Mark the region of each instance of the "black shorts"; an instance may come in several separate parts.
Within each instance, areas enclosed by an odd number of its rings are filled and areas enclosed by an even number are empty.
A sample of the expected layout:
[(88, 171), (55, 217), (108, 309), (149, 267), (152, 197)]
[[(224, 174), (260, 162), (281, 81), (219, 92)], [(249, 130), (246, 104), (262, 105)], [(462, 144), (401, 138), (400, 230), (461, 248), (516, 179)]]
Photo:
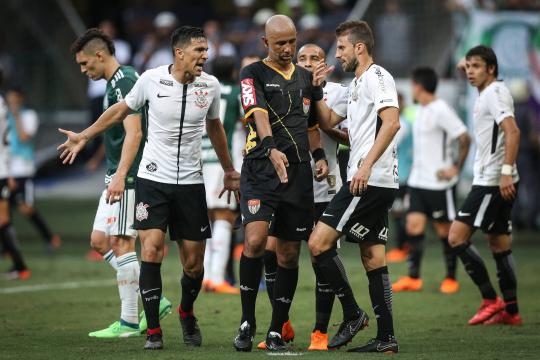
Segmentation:
[(397, 190), (396, 196), (392, 207), (392, 212), (395, 214), (403, 214), (407, 212), (410, 206), (410, 196), (408, 191), (408, 187), (409, 186), (400, 184), (398, 189)]
[(319, 203), (315, 203), (315, 211), (314, 216), (315, 222), (318, 222), (322, 215), (322, 214), (329, 204), (329, 202), (323, 202)]
[[(512, 230), (511, 213), (514, 200), (507, 201), (502, 198), (499, 187), (495, 186), (491, 187), (474, 185), (465, 200), (461, 208), (457, 214), (456, 220), (475, 228), (480, 228), (485, 234), (510, 234)], [(518, 190), (518, 185), (516, 182), (515, 186)]]
[(23, 204), (32, 205), (34, 204), (34, 187), (33, 178), (29, 177), (24, 177), (20, 178), (15, 178), (17, 185), (16, 189), (12, 190), (10, 196), (10, 203), (13, 205)]
[(350, 192), (349, 188), (350, 182), (344, 184), (323, 213), (319, 221), (324, 223), (335, 229), (339, 232), (345, 234), (347, 241), (356, 243), (365, 242), (369, 242), (377, 244), (386, 244), (388, 239), (388, 214), (397, 193), (397, 189), (368, 186), (367, 190), (360, 196), (353, 196)]
[(290, 163), (287, 169), (288, 177), (288, 183), (284, 184), (281, 183), (273, 166), (269, 159), (245, 159), (242, 166), (240, 189), (241, 196), (240, 205), (243, 225), (255, 221), (265, 221), (270, 224), (269, 235), (277, 237), (281, 239), (298, 241), (308, 239), (314, 224), (314, 198), (312, 178), (312, 171), (310, 163)]
[(410, 205), (407, 213), (413, 213), (415, 212), (424, 214), (431, 220), (443, 222), (450, 222), (454, 220), (456, 216), (455, 199), (456, 195), (455, 186), (446, 190), (431, 190), (409, 187)]
[(177, 185), (161, 183), (137, 177), (135, 196), (136, 200), (134, 228), (138, 230), (159, 229), (165, 232), (169, 229), (170, 240), (204, 240), (211, 237), (211, 231), (208, 216), (204, 184)]
[(0, 200), (9, 200), (10, 196), (10, 188), (9, 190), (7, 179), (0, 179)]

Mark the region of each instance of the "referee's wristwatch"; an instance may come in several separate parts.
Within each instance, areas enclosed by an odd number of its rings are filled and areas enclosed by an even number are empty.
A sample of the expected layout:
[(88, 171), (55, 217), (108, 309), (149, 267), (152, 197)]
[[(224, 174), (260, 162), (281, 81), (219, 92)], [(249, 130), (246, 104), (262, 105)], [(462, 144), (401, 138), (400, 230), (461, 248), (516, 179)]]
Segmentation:
[(271, 150), (276, 148), (276, 146), (272, 136), (267, 136), (261, 141), (261, 145), (263, 148), (265, 157), (269, 157), (271, 153)]

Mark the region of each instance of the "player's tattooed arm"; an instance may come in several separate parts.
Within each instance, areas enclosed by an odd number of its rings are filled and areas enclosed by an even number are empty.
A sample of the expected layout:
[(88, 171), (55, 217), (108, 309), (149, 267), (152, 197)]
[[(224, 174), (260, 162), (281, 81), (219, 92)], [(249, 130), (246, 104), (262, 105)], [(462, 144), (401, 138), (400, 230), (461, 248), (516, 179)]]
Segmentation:
[(399, 110), (395, 107), (385, 107), (379, 111), (379, 115), (382, 121), (382, 124), (378, 134), (372, 147), (365, 157), (356, 173), (351, 180), (350, 187), (351, 194), (358, 195), (367, 189), (369, 178), (371, 174), (371, 169), (374, 164), (386, 150), (391, 143), (393, 139), (400, 127), (399, 118)]
[(234, 168), (228, 149), (227, 141), (224, 129), (220, 119), (207, 119), (206, 124), (206, 128), (207, 134), (217, 155), (224, 172), (224, 187), (219, 195), (220, 197), (227, 191), (227, 200), (229, 204), (231, 193), (233, 193), (238, 202), (239, 198), (238, 192), (239, 188), (240, 175)]
[(123, 122), (125, 132), (125, 136), (122, 148), (120, 160), (116, 171), (110, 183), (107, 188), (107, 198), (110, 204), (120, 200), (122, 198), (125, 188), (125, 180), (138, 151), (143, 135), (141, 125), (141, 114), (133, 114), (126, 117)]
[(77, 133), (59, 128), (59, 131), (67, 136), (67, 140), (62, 144), (57, 147), (57, 149), (60, 153), (60, 158), (63, 162), (63, 164), (72, 164), (79, 153), (91, 139), (103, 132), (114, 125), (121, 122), (132, 110), (127, 105), (124, 100), (111, 106), (89, 127), (84, 130), (80, 133)]
[(505, 156), (503, 166), (503, 172), (500, 179), (500, 190), (502, 197), (506, 200), (511, 200), (515, 198), (516, 194), (516, 189), (513, 180), (512, 174), (505, 173), (504, 167), (513, 167), (516, 161), (519, 148), (520, 136), (520, 131), (517, 125), (514, 117), (510, 116), (502, 120), (499, 125), (504, 133), (505, 135)]

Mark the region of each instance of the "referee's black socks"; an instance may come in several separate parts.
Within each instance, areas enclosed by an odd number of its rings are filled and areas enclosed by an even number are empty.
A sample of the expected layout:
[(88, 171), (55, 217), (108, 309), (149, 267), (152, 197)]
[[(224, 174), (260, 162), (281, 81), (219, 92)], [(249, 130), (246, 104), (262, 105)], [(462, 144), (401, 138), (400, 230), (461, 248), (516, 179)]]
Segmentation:
[(373, 308), (377, 321), (377, 339), (387, 342), (393, 340), (394, 340), (394, 334), (392, 308), (392, 291), (387, 266), (385, 266), (380, 268), (369, 271), (366, 273), (369, 283), (369, 292)]
[(159, 306), (162, 293), (162, 283), (160, 270), (161, 266), (161, 263), (156, 263), (141, 261), (139, 284), (140, 292), (149, 331), (160, 327), (159, 320)]
[(277, 254), (273, 251), (265, 250), (264, 257), (264, 272), (265, 282), (267, 293), (271, 304), (273, 307), (274, 295), (274, 287), (276, 279), (277, 267)]
[(295, 293), (298, 281), (298, 267), (290, 269), (282, 267), (278, 265), (276, 274), (276, 278), (274, 286), (274, 298), (271, 324), (269, 331), (273, 331), (281, 334), (283, 325), (289, 318), (289, 312)]
[(263, 268), (263, 258), (261, 257), (250, 258), (242, 254), (240, 261), (240, 290), (242, 309), (242, 316), (241, 325), (245, 320), (251, 325), (252, 329), (256, 326), (255, 318), (255, 309), (257, 296)]
[(348, 320), (357, 318), (359, 307), (356, 302), (351, 288), (346, 275), (344, 267), (338, 255), (336, 250), (333, 248), (315, 256), (316, 264), (319, 268), (342, 305), (344, 319)]
[(454, 248), (455, 253), (457, 254), (463, 263), (466, 271), (479, 289), (484, 299), (495, 300), (497, 296), (495, 291), (492, 285), (485, 265), (477, 249), (469, 241)]

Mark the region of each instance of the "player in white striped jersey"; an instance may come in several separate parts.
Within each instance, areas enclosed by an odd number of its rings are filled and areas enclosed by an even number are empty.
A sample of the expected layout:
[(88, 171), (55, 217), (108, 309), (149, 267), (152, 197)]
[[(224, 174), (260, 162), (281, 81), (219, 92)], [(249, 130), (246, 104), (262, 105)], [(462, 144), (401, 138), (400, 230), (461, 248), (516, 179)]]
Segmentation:
[[(10, 174), (10, 151), (8, 137), (8, 118), (7, 120), (8, 109), (3, 97), (0, 94), (0, 241), (4, 250), (12, 257), (13, 264), (13, 268), (8, 271), (6, 275), (9, 279), (20, 279), (24, 280), (29, 278), (31, 274), (30, 270), (26, 267), (20, 251), (15, 241), (15, 233), (11, 223), (11, 216), (9, 199), (10, 197), (10, 184), (14, 181)], [(0, 86), (3, 78), (2, 69), (0, 67)]]
[[(413, 163), (408, 182), (410, 201), (406, 222), (406, 229), (410, 248), (408, 256), (408, 276), (402, 277), (392, 286), (394, 292), (421, 290), (423, 282), (420, 276), (420, 268), (424, 245), (425, 229), (429, 219), (443, 245), (447, 274), (440, 286), (440, 291), (444, 293), (456, 293), (460, 287), (455, 277), (457, 258), (448, 243), (448, 234), (451, 222), (455, 217), (455, 189), (458, 179), (458, 175), (467, 157), (470, 141), (465, 125), (446, 102), (435, 95), (438, 81), (437, 74), (432, 68), (422, 67), (412, 71), (412, 96), (419, 105), (413, 127)], [(453, 154), (453, 145), (456, 141), (460, 144), (457, 156)]]
[[(480, 290), (483, 300), (477, 312), (469, 321), (469, 325), (488, 324), (522, 325), (522, 320), (518, 311), (517, 296), (517, 281), (511, 247), (512, 238), (511, 211), (517, 192), (519, 178), (515, 164), (519, 147), (520, 132), (515, 121), (513, 100), (507, 87), (498, 78), (498, 68), (497, 57), (491, 48), (484, 46), (478, 46), (469, 50), (465, 58), (465, 70), (469, 83), (478, 89), (479, 94), (473, 110), (474, 122), (474, 133), (477, 147), (474, 164), (473, 186), (450, 229), (449, 241), (462, 261), (468, 274)], [(485, 233), (497, 267), (497, 272), (502, 298), (498, 297), (490, 281), (486, 267), (476, 248), (470, 242), (471, 237), (478, 227)]]
[[(341, 234), (347, 234), (347, 240), (358, 243), (363, 263), (369, 282), (369, 291), (372, 304), (377, 320), (377, 336), (366, 344), (349, 350), (353, 352), (383, 352), (397, 353), (399, 349), (394, 334), (392, 307), (392, 294), (388, 271), (385, 260), (385, 247), (388, 237), (388, 213), (398, 189), (397, 158), (394, 138), (400, 126), (397, 93), (393, 77), (383, 68), (373, 63), (373, 35), (368, 24), (363, 21), (346, 21), (336, 28), (337, 41), (336, 58), (342, 62), (342, 68), (347, 72), (353, 72), (355, 76), (348, 89), (348, 105), (347, 109), (348, 129), (351, 151), (348, 166), (348, 184), (342, 187), (326, 208), (309, 239), (309, 247), (319, 269), (324, 275), (340, 301), (343, 309), (344, 319), (338, 331), (328, 344), (328, 348), (338, 348), (348, 343), (368, 322), (367, 313), (358, 306), (341, 262), (334, 246)], [(344, 118), (330, 110), (323, 104), (318, 104), (318, 109), (321, 113), (328, 112), (328, 116), (321, 116), (320, 126), (324, 130), (332, 128)], [(314, 79), (324, 81), (324, 74), (331, 70), (324, 64), (319, 64), (314, 72)]]
[[(321, 140), (328, 164), (329, 173), (325, 180), (318, 181), (314, 178), (313, 182), (315, 206), (315, 222), (319, 219), (330, 201), (340, 189), (342, 185), (337, 158), (338, 142), (348, 144), (347, 124), (345, 120), (333, 128), (326, 131), (319, 130), (321, 134)], [(313, 266), (316, 276), (315, 283), (315, 309), (316, 319), (315, 326), (311, 334), (309, 350), (327, 350), (328, 340), (327, 332), (335, 295), (328, 283), (317, 267)], [(346, 118), (347, 106), (347, 87), (337, 83), (326, 81), (323, 88), (324, 99), (328, 107), (342, 117)], [(320, 63), (325, 61), (326, 55), (322, 48), (314, 44), (306, 44), (300, 48), (297, 57), (297, 64), (311, 71)], [(312, 167), (315, 171), (315, 165), (312, 159)]]

